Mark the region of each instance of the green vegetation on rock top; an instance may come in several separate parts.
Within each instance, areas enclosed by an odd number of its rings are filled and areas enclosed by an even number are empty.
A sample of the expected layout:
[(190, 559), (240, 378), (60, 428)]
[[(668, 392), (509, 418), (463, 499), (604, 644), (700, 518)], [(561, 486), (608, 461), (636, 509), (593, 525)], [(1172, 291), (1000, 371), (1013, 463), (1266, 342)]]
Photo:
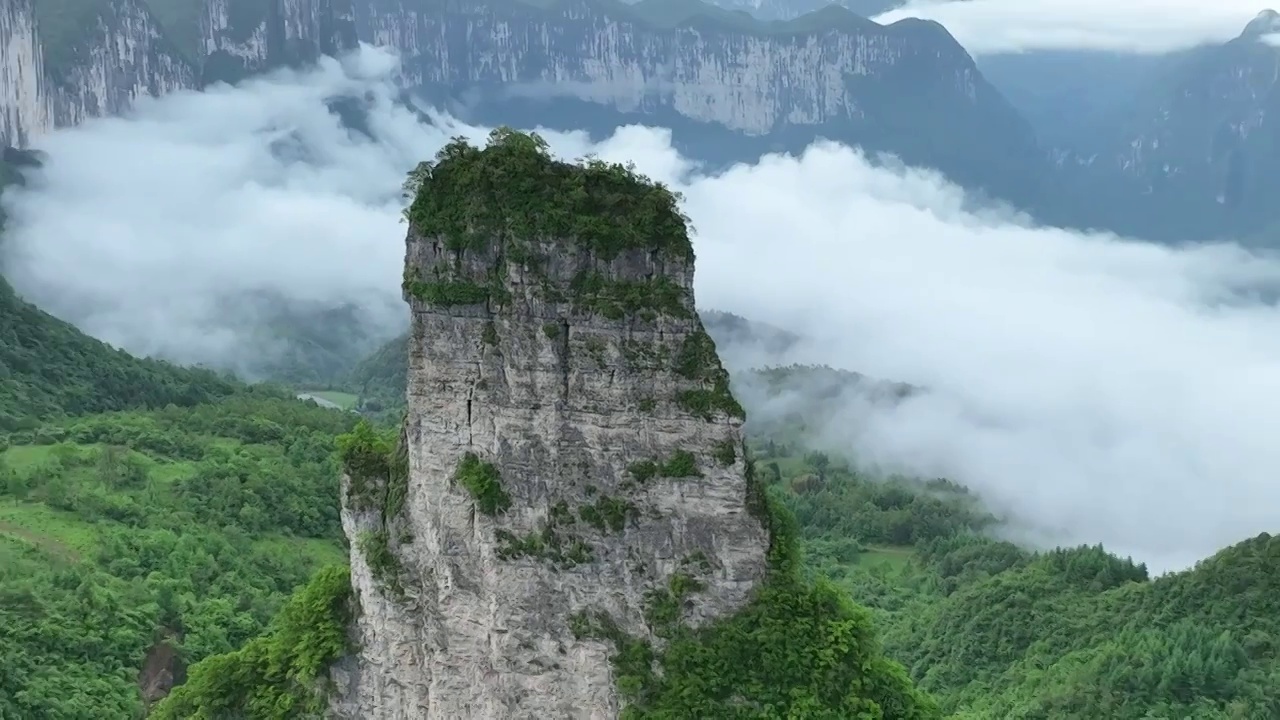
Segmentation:
[(691, 261), (694, 253), (688, 236), (687, 221), (678, 208), (679, 195), (624, 166), (591, 159), (577, 165), (553, 159), (543, 138), (502, 127), (493, 131), (483, 150), (458, 137), (441, 149), (433, 162), (420, 163), (406, 183), (406, 192), (414, 198), (405, 215), (417, 232), (428, 237), (443, 237), (451, 250), (485, 250), (495, 243), (509, 251), (508, 244), (547, 241), (570, 243), (607, 261), (628, 250), (651, 250), (676, 259)]

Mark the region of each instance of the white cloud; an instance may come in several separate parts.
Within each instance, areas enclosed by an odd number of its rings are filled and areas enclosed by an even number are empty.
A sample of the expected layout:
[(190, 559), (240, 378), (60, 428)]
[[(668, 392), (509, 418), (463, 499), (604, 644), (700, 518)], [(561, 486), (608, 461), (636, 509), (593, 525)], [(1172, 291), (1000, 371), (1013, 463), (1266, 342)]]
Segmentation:
[(1280, 454), (1268, 428), (1280, 417), (1280, 312), (1249, 293), (1277, 294), (1280, 263), (1226, 246), (1181, 250), (977, 218), (959, 209), (955, 190), (928, 173), (873, 170), (851, 149), (815, 146), (800, 159), (775, 159), (688, 187), (689, 212), (699, 229), (698, 294), (703, 303), (802, 331), (816, 341), (791, 359), (820, 362), (928, 387), (932, 392), (893, 409), (854, 404), (828, 435), (887, 468), (956, 479), (980, 492), (997, 510), (1014, 513), (1044, 542), (1101, 542), (1162, 568), (1186, 565), (1233, 541), (1280, 526), (1280, 487), (1273, 481)]
[(873, 19), (884, 24), (910, 16), (940, 21), (972, 55), (1048, 49), (1080, 49), (1151, 53), (1182, 49), (1208, 42), (1224, 42), (1238, 35), (1263, 7), (1255, 0), (1223, 0), (1214, 3), (1201, 0), (1127, 0), (1118, 3), (1107, 0), (913, 0)]
[[(930, 171), (876, 169), (851, 149), (819, 144), (800, 157), (774, 157), (709, 178), (695, 174), (661, 131), (629, 126), (593, 148), (582, 134), (547, 134), (554, 150), (574, 158), (592, 149), (605, 159), (635, 160), (642, 170), (683, 190), (698, 234), (698, 302), (804, 332), (813, 339), (792, 360), (819, 362), (929, 387), (932, 393), (893, 409), (854, 402), (827, 435), (879, 466), (953, 478), (975, 489), (1046, 542), (1099, 542), (1162, 567), (1182, 566), (1247, 536), (1280, 528), (1280, 446), (1273, 437), (1280, 420), (1280, 261), (1228, 246), (1176, 249), (1043, 228), (991, 211), (975, 213), (961, 191)], [(332, 64), (305, 77), (281, 76), (236, 90), (176, 96), (142, 106), (133, 119), (95, 122), (50, 138), (46, 189), (17, 197), (7, 256), (16, 284), (32, 298), (131, 348), (191, 358), (242, 347), (243, 337), (224, 331), (218, 345), (216, 294), (268, 288), (291, 297), (364, 303), (372, 316), (404, 322), (404, 307), (396, 304), (403, 252), (398, 189), (404, 170), (458, 133), (479, 139), (486, 131), (437, 119), (439, 127), (425, 127), (389, 104), (390, 87), (379, 78), (357, 83)], [(341, 133), (321, 104), (326, 96), (353, 85), (373, 94), (375, 145)], [(290, 164), (272, 157), (268, 146), (286, 130), (297, 131), (318, 163)]]
[[(365, 53), (361, 64), (327, 61), (320, 72), (299, 76), (288, 71), (235, 90), (222, 85), (202, 94), (187, 92), (141, 103), (130, 117), (99, 120), (49, 136), (42, 143), (50, 158), (37, 183), (42, 189), (5, 197), (12, 209), (3, 262), (16, 287), (38, 304), (110, 342), (144, 354), (160, 354), (182, 361), (234, 363), (250, 341), (222, 302), (261, 289), (332, 307), (351, 302), (369, 306), (368, 321), (388, 337), (404, 325), (403, 312), (392, 282), (404, 253), (398, 242), (399, 181), (423, 146), (440, 143), (441, 132), (421, 129), (407, 112), (391, 108), (391, 85), (361, 80), (362, 76), (385, 77), (393, 66), (386, 54)], [(383, 142), (375, 144), (343, 129), (335, 116), (324, 111), (325, 98), (354, 90), (370, 90), (373, 130)]]

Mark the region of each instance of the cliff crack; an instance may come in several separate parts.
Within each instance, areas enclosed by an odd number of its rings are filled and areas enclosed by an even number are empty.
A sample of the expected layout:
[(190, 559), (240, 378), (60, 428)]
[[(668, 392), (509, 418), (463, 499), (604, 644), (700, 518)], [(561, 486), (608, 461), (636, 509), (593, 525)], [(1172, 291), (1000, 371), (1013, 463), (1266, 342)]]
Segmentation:
[(569, 339), (570, 327), (567, 319), (562, 318), (559, 323), (559, 330), (558, 337), (560, 342), (559, 367), (561, 378), (561, 400), (566, 403), (568, 402), (569, 392)]
[(474, 440), (473, 427), (473, 403), (476, 390), (482, 380), (477, 376), (472, 382), (468, 388), (466, 402), (466, 418), (468, 434), (468, 447), (472, 445)]

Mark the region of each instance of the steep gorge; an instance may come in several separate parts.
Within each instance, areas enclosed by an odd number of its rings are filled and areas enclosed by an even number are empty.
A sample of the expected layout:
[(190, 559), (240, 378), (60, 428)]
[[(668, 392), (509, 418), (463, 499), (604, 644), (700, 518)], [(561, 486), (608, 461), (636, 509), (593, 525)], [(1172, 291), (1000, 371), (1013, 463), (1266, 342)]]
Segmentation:
[(308, 61), (357, 46), (349, 5), (342, 0), (153, 0), (86, 0), (69, 4), (51, 0), (8, 0), (0, 9), (0, 145), (26, 147), (36, 137), (52, 129), (75, 125), (89, 118), (119, 114), (129, 109), (140, 97), (163, 95), (178, 90), (199, 88), (218, 81), (233, 82), (269, 68)]
[(909, 19), (885, 27), (834, 6), (786, 23), (767, 24), (699, 2), (675, 5), (659, 0), (628, 6), (614, 0), (481, 0), (73, 0), (23, 0), (12, 0), (14, 6), (0, 22), (0, 46), (7, 57), (0, 79), (0, 98), (5, 108), (0, 144), (24, 146), (43, 131), (126, 110), (139, 97), (240, 79), (257, 72), (355, 48), (360, 41), (395, 49), (403, 56), (403, 84), (471, 123), (611, 132), (615, 127), (636, 122), (670, 128), (678, 148), (696, 158), (714, 163), (750, 160), (766, 152), (802, 150), (819, 137), (860, 145), (869, 152), (891, 152), (907, 163), (937, 168), (959, 182), (1020, 203), (1035, 198), (1045, 160), (1030, 128), (983, 77), (964, 49), (937, 23)]
[(866, 617), (830, 588), (811, 588), (800, 582), (787, 523), (755, 480), (742, 438), (743, 414), (692, 302), (693, 252), (675, 195), (620, 166), (593, 162), (580, 166), (552, 160), (539, 137), (498, 129), (483, 150), (457, 140), (415, 171), (418, 192), (408, 214), (405, 295), (412, 309), (407, 410), (397, 448), (367, 426), (344, 441), (343, 526), (351, 542), (351, 577), (357, 605), (356, 653), (335, 666), (333, 713), (344, 718), (459, 718), (756, 717), (767, 708), (804, 710), (807, 717), (936, 717), (932, 703), (914, 691), (901, 668), (882, 658)]

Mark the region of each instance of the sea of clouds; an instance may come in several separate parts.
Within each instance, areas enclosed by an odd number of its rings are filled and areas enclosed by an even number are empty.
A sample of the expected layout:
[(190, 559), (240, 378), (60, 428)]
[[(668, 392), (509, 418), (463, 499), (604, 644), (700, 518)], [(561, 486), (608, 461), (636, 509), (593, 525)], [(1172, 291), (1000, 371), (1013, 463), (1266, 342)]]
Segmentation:
[[(933, 172), (870, 162), (855, 149), (819, 143), (798, 157), (775, 156), (710, 175), (677, 154), (664, 130), (627, 126), (600, 144), (579, 133), (544, 133), (556, 154), (636, 162), (640, 170), (681, 190), (696, 232), (698, 303), (791, 329), (807, 339), (779, 361), (823, 363), (930, 389), (898, 406), (854, 402), (823, 434), (870, 467), (952, 478), (973, 488), (1031, 543), (1098, 543), (1163, 569), (1184, 567), (1232, 542), (1280, 527), (1280, 442), (1280, 315), (1274, 303), (1280, 260), (1227, 245), (1175, 248), (1041, 227), (1001, 208), (976, 209), (963, 191)], [(6, 275), (26, 297), (99, 337), (136, 352), (217, 365), (254, 350), (242, 318), (227, 320), (227, 298), (262, 292), (318, 304), (355, 305), (383, 338), (399, 333), (408, 320), (398, 292), (404, 254), (400, 186), (407, 170), (457, 134), (480, 140), (489, 132), (435, 114), (428, 123), (396, 101), (395, 57), (367, 47), (361, 54), (305, 72), (283, 72), (242, 85), (142, 102), (129, 117), (93, 121), (44, 139), (48, 162), (26, 191), (6, 194), (12, 223), (0, 255)], [(337, 95), (360, 96), (367, 105), (367, 135), (345, 128), (324, 103)]]

